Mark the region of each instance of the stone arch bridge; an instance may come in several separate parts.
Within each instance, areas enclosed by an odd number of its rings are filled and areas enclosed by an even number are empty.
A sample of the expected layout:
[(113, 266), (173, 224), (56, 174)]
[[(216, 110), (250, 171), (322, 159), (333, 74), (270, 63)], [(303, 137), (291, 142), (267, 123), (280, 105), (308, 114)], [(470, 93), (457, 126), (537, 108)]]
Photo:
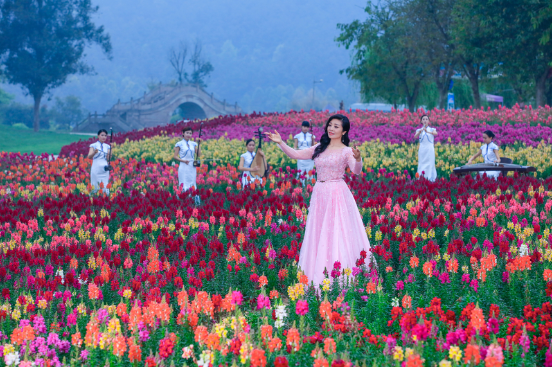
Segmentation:
[(230, 105), (223, 101), (218, 100), (197, 85), (186, 84), (174, 85), (164, 85), (160, 83), (157, 88), (137, 99), (122, 103), (120, 101), (104, 114), (91, 114), (83, 121), (73, 128), (74, 132), (91, 132), (95, 133), (101, 128), (107, 129), (112, 128), (117, 132), (136, 130), (170, 123), (174, 110), (180, 109), (181, 118), (192, 120), (210, 118), (222, 115), (235, 115), (243, 112), (237, 104)]

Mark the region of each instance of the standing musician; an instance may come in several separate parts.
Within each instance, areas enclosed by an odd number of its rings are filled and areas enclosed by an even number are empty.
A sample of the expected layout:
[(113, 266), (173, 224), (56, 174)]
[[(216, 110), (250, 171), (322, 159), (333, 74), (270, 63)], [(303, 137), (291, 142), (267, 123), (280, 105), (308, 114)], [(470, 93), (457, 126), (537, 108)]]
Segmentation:
[[(184, 192), (192, 188), (197, 188), (196, 181), (196, 167), (193, 166), (194, 159), (199, 153), (199, 148), (197, 143), (191, 140), (193, 133), (192, 127), (187, 126), (182, 129), (183, 139), (175, 144), (174, 153), (174, 159), (180, 162), (178, 171), (179, 185)], [(195, 197), (196, 204), (199, 204), (199, 197)]]
[[(309, 132), (310, 128), (310, 124), (309, 121), (303, 121), (301, 127), (302, 132), (294, 136), (294, 149), (298, 150), (302, 150), (311, 148), (315, 143), (315, 136)], [(310, 159), (305, 160), (297, 160), (297, 164), (298, 176), (305, 175), (310, 178), (309, 172), (314, 169), (314, 160)], [(305, 179), (301, 179), (303, 186), (305, 183)]]
[(107, 194), (109, 194), (109, 189), (107, 189), (110, 174), (108, 170), (104, 169), (108, 166), (108, 161), (111, 155), (111, 147), (106, 143), (108, 132), (104, 129), (100, 129), (98, 132), (98, 141), (90, 145), (87, 157), (89, 159), (93, 159), (90, 173), (91, 179), (90, 177), (91, 184), (94, 188), (92, 193), (96, 193), (100, 188), (100, 183), (103, 183), (103, 187), (102, 191)]

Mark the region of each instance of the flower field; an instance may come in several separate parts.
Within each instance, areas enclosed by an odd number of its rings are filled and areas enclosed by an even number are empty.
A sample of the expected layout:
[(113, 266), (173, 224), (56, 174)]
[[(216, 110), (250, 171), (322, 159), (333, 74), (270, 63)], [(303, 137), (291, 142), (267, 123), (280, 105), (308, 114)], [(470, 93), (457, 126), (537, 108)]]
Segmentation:
[[(455, 111), (451, 113), (439, 110), (427, 112), (431, 120), (431, 125), (437, 127), (436, 148), (436, 166), (439, 176), (449, 176), (454, 168), (464, 164), (480, 148), (482, 132), (490, 128), (497, 136), (496, 142), (501, 148), (500, 155), (513, 159), (514, 163), (537, 167), (537, 177), (547, 177), (552, 175), (552, 111), (549, 107), (536, 109), (515, 107), (511, 109)], [(417, 172), (418, 146), (414, 138), (415, 130), (420, 126), (419, 119), (423, 112), (413, 113), (402, 111), (389, 113), (356, 111), (348, 114), (352, 123), (351, 140), (361, 151), (364, 157), (365, 169), (407, 170), (412, 176)], [(276, 114), (221, 117), (204, 122), (203, 131), (202, 156), (210, 165), (213, 161), (223, 165), (230, 164), (237, 165), (239, 155), (245, 152), (244, 141), (254, 136), (254, 132), (261, 126), (267, 129), (277, 127), (282, 136), (288, 138), (288, 145), (293, 143), (292, 137), (300, 131), (299, 124), (304, 120), (310, 120), (313, 125), (313, 133), (319, 138), (323, 132), (322, 127), (330, 114), (317, 112), (291, 112), (284, 114)], [(184, 125), (180, 123), (141, 131), (115, 135), (116, 156), (154, 162), (172, 162), (174, 144), (181, 139), (181, 130)], [(294, 165), (295, 161), (289, 160), (274, 144), (266, 143), (265, 149), (269, 163), (275, 167)], [(62, 149), (61, 156), (70, 156), (87, 150), (91, 141), (69, 144)], [(195, 122), (194, 126), (196, 137), (199, 124)]]
[[(292, 168), (277, 165), (266, 180), (241, 190), (233, 156), (243, 135), (251, 134), (259, 126), (276, 126), (287, 135), (307, 114), (287, 114), (220, 118), (205, 122), (205, 155), (220, 159), (198, 168), (198, 189), (190, 194), (200, 196), (202, 204), (196, 207), (192, 196), (177, 189), (177, 166), (167, 165), (180, 125), (116, 136), (118, 158), (113, 164), (109, 195), (90, 195), (89, 172), (91, 162), (74, 152), (87, 151), (87, 141), (64, 147), (62, 158), (49, 161), (46, 156), (0, 153), (0, 365), (37, 366), (360, 366), (552, 366), (552, 179), (545, 169), (536, 177), (501, 177), (497, 180), (445, 177), (434, 182), (413, 179), (408, 164), (391, 170), (394, 151), (403, 150), (417, 157), (415, 144), (391, 142), (392, 134), (378, 140), (355, 138), (362, 145), (368, 170), (359, 176), (345, 178), (358, 203), (373, 252), (358, 254), (357, 266), (348, 270), (335, 263), (321, 289), (315, 290), (296, 266), (303, 237), (312, 182), (302, 188)], [(486, 124), (493, 124), (509, 156), (525, 157), (550, 164), (550, 110), (463, 111), (487, 117)], [(474, 143), (459, 144), (471, 132), (478, 138), (471, 118), (461, 114), (452, 122), (435, 122), (442, 140), (436, 154), (466, 155), (478, 148)], [(397, 126), (417, 127), (416, 117), (402, 113), (379, 116), (389, 125), (406, 116)], [(375, 122), (356, 112), (366, 131), (377, 128)], [(283, 159), (273, 145), (267, 145), (267, 154)], [(509, 134), (517, 131), (524, 136), (510, 143)], [(319, 125), (325, 117), (321, 114), (311, 114)], [(444, 137), (447, 130), (461, 135)], [(227, 155), (215, 156), (220, 149)]]

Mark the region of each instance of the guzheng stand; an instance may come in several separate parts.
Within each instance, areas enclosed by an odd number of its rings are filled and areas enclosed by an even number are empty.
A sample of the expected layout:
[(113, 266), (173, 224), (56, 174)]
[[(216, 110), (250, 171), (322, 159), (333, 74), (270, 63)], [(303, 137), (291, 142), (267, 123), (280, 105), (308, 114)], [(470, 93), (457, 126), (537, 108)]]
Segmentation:
[(502, 172), (504, 176), (509, 172), (517, 172), (521, 174), (526, 174), (536, 172), (536, 168), (529, 166), (523, 166), (514, 164), (506, 163), (491, 164), (485, 163), (478, 163), (480, 164), (475, 164), (458, 167), (453, 170), (453, 174), (459, 176), (463, 176), (467, 174), (472, 172), (493, 171), (497, 171)]

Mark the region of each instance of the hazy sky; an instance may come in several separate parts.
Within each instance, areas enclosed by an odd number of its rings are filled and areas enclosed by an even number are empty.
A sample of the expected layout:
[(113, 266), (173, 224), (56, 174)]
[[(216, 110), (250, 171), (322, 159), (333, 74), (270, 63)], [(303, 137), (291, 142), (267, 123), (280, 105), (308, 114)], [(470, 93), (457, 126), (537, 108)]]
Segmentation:
[[(87, 62), (95, 67), (97, 75), (72, 77), (68, 84), (53, 91), (54, 96), (73, 94), (80, 97), (84, 106), (92, 111), (104, 112), (120, 98), (124, 100), (141, 96), (146, 89), (148, 82), (168, 82), (175, 77), (167, 60), (168, 49), (182, 41), (192, 45), (196, 38), (203, 42), (205, 58), (214, 65), (214, 71), (207, 82), (207, 90), (230, 103), (237, 102), (246, 109), (260, 109), (268, 111), (279, 102), (281, 110), (286, 102), (307, 93), (312, 86), (313, 79), (324, 79), (324, 83), (316, 85), (321, 98), (344, 100), (349, 104), (357, 101), (356, 87), (338, 72), (350, 65), (350, 52), (337, 45), (334, 40), (338, 34), (337, 23), (348, 23), (355, 19), (364, 19), (363, 12), (366, 3), (359, 0), (280, 0), (276, 1), (258, 0), (225, 1), (215, 0), (188, 1), (165, 0), (93, 0), (101, 8), (95, 19), (97, 25), (103, 25), (111, 37), (113, 48), (113, 60), (109, 60), (96, 49), (87, 51)], [(13, 93), (18, 87), (2, 87)]]

